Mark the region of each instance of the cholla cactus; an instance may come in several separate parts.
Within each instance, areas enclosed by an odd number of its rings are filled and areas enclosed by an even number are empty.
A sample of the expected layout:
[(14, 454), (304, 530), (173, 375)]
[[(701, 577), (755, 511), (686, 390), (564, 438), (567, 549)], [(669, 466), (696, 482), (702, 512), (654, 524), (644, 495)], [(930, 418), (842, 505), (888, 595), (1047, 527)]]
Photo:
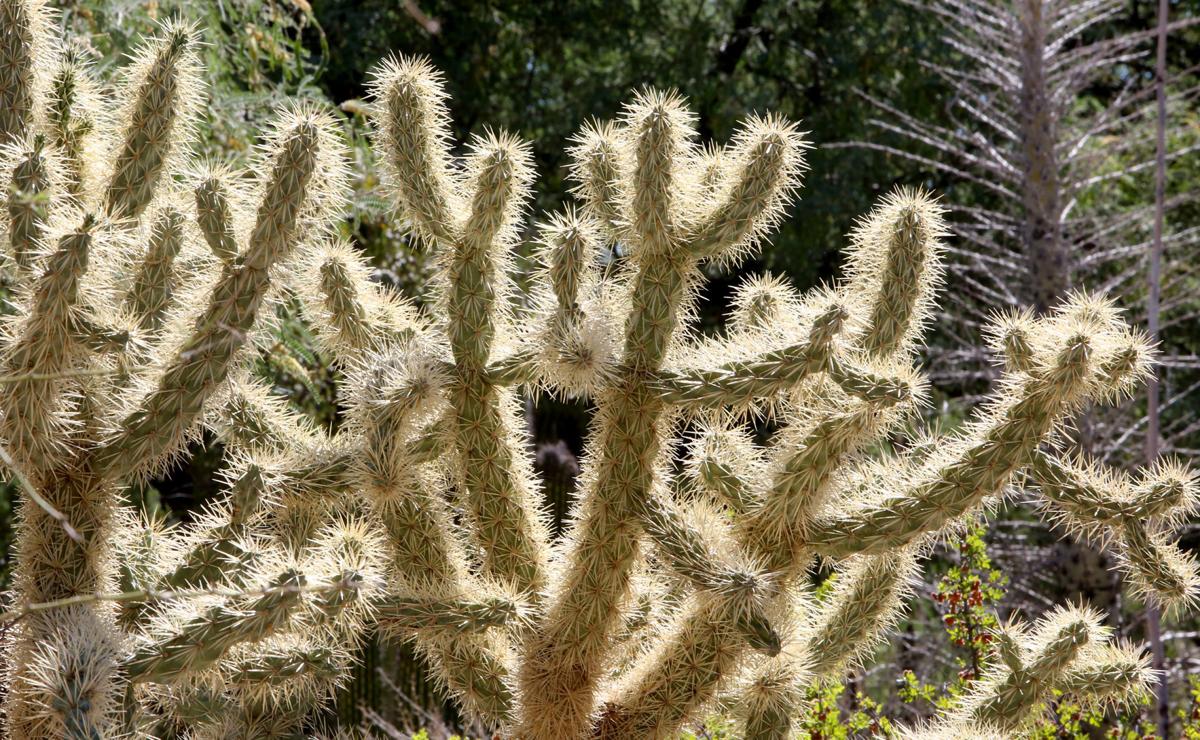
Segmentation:
[[(527, 146), (504, 132), (475, 139), (463, 162), (453, 160), (441, 81), (425, 62), (398, 58), (379, 67), (372, 101), (379, 154), (400, 212), (440, 262), (439, 301), (428, 316), (369, 280), (360, 256), (332, 235), (345, 188), (345, 161), (332, 119), (307, 107), (282, 111), (249, 177), (187, 157), (192, 120), (201, 107), (192, 28), (171, 22), (137, 54), (115, 94), (104, 92), (78, 60), (53, 50), (46, 11), (34, 0), (0, 0), (5, 63), (0, 100), (25, 102), (5, 109), (8, 268), (23, 286), (0, 353), (3, 460), (25, 490), (7, 653), (6, 723), (10, 736), (274, 737), (302, 732), (304, 717), (343, 681), (365, 633), (414, 642), (465, 711), (515, 738), (667, 737), (717, 704), (742, 718), (747, 738), (787, 737), (806, 684), (857, 661), (899, 614), (920, 555), (930, 542), (998, 501), (1025, 470), (1040, 484), (1051, 517), (1118, 550), (1140, 592), (1167, 605), (1186, 605), (1196, 594), (1195, 565), (1166, 540), (1170, 525), (1197, 505), (1196, 484), (1182, 467), (1166, 464), (1135, 479), (1054, 452), (1059, 426), (1085, 403), (1120, 398), (1144, 375), (1150, 351), (1105, 302), (1078, 295), (1043, 320), (1020, 315), (997, 319), (996, 340), (1008, 369), (992, 400), (962, 432), (880, 453), (880, 440), (901, 442), (925, 391), (913, 360), (938, 278), (942, 212), (925, 193), (894, 193), (855, 230), (847, 279), (803, 296), (773, 277), (749, 279), (739, 291), (726, 335), (702, 340), (687, 333), (705, 261), (734, 265), (772, 229), (798, 187), (806, 144), (795, 126), (773, 117), (749, 119), (728, 147), (701, 149), (682, 99), (648, 90), (617, 121), (585, 128), (572, 152), (581, 205), (546, 219), (533, 294), (516, 301), (512, 258), (532, 177)], [(1013, 626), (999, 636), (1005, 662), (955, 714), (913, 734), (1002, 734), (1021, 727), (1055, 688), (1099, 701), (1121, 701), (1142, 688), (1150, 674), (1136, 649), (1111, 643), (1094, 613), (1067, 609), (1029, 631)], [(252, 376), (249, 348), (269, 330), (270, 301), (297, 295), (326, 350), (343, 369), (347, 424), (333, 436), (297, 417)], [(520, 389), (592, 398), (598, 412), (587, 450), (579, 508), (562, 543), (550, 541), (516, 400)], [(201, 428), (224, 441), (228, 496), (182, 528), (145, 520), (122, 505), (121, 486), (164, 469)], [(840, 564), (830, 598), (810, 600), (807, 573), (818, 557)], [(746, 422), (767, 413), (781, 428), (766, 449), (753, 444)]]

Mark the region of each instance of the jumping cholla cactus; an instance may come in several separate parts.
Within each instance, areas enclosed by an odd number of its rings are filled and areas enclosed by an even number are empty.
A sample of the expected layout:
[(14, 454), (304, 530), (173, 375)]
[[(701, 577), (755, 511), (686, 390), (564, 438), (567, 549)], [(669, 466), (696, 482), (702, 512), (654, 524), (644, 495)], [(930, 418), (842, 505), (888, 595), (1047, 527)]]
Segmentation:
[[(1197, 591), (1196, 567), (1165, 534), (1198, 504), (1195, 482), (1179, 465), (1160, 465), (1135, 479), (1055, 452), (1060, 427), (1087, 403), (1121, 398), (1146, 374), (1151, 351), (1106, 302), (1079, 294), (1046, 317), (998, 317), (994, 339), (1008, 369), (993, 398), (961, 432), (931, 439), (910, 432), (926, 391), (913, 361), (938, 278), (942, 211), (925, 193), (892, 194), (854, 232), (846, 280), (803, 296), (773, 277), (750, 279), (739, 289), (726, 334), (710, 339), (686, 333), (706, 261), (734, 265), (776, 225), (798, 185), (806, 143), (795, 127), (775, 117), (749, 119), (727, 147), (698, 148), (691, 116), (676, 95), (645, 91), (613, 122), (586, 127), (571, 152), (580, 205), (546, 220), (533, 292), (517, 296), (512, 257), (532, 177), (527, 146), (503, 132), (474, 139), (462, 161), (452, 158), (441, 79), (425, 62), (397, 57), (376, 70), (372, 106), (378, 152), (400, 212), (440, 262), (437, 306), (426, 315), (372, 281), (357, 253), (333, 235), (347, 185), (346, 159), (333, 119), (310, 107), (283, 110), (248, 176), (188, 159), (188, 145), (201, 101), (193, 27), (171, 21), (138, 52), (114, 90), (98, 84), (80, 59), (51, 42), (52, 19), (38, 0), (0, 0), (0, 122), (5, 136), (7, 270), (19, 286), (0, 355), (3, 462), (22, 488), (15, 584), (7, 631), (5, 721), (10, 737), (277, 737), (303, 733), (305, 717), (344, 681), (364, 634), (413, 641), (464, 711), (512, 738), (666, 738), (714, 707), (740, 717), (746, 738), (787, 738), (807, 684), (861, 659), (900, 612), (921, 553), (939, 537), (1001, 500), (1018, 475), (1039, 482), (1049, 517), (1116, 550), (1139, 593), (1168, 607), (1188, 606)], [(1153, 679), (1139, 650), (1112, 642), (1098, 615), (1075, 607), (997, 635), (1003, 661), (954, 712), (912, 736), (1000, 736), (1020, 729), (1054, 689), (1094, 701), (1124, 701)], [(270, 339), (271, 302), (297, 297), (343, 375), (344, 427), (333, 436), (297, 417), (250, 372), (256, 338)], [(578, 509), (562, 542), (551, 542), (519, 409), (519, 389), (592, 399), (597, 427), (587, 443)], [(201, 429), (224, 441), (228, 496), (186, 526), (168, 528), (129, 510), (122, 487), (164, 471)], [(808, 573), (819, 558), (837, 564), (839, 576), (829, 598), (812, 600)], [(767, 449), (751, 440), (750, 421), (765, 414), (779, 427)]]

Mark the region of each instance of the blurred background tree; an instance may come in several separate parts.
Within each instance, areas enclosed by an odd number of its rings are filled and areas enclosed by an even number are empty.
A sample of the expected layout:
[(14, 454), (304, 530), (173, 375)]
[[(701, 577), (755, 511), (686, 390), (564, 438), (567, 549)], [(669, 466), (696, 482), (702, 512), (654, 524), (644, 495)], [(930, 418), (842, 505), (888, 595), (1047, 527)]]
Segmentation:
[[(743, 113), (775, 111), (802, 123), (814, 145), (801, 201), (751, 268), (785, 273), (801, 290), (836, 275), (845, 233), (875, 199), (899, 183), (939, 191), (953, 218), (968, 220), (965, 208), (994, 202), (986, 185), (944, 167), (935, 146), (922, 149), (895, 129), (896, 117), (876, 105), (881, 99), (913, 120), (954, 132), (960, 124), (961, 93), (933, 69), (970, 69), (968, 51), (946, 40), (946, 26), (926, 2), (891, 0), (563, 0), (484, 2), (470, 0), (52, 0), (81, 50), (102, 67), (116, 65), (157, 18), (176, 13), (203, 25), (210, 97), (201, 154), (236, 161), (250, 153), (267, 112), (282, 99), (304, 98), (339, 111), (356, 161), (357, 191), (343, 231), (371, 257), (377, 276), (420, 302), (426, 280), (426, 257), (410, 247), (405, 228), (382, 203), (362, 116), (367, 70), (392, 51), (427, 55), (446, 77), (456, 141), (491, 126), (515, 130), (532, 143), (539, 178), (535, 212), (554, 210), (568, 198), (563, 152), (584, 120), (612, 116), (631, 90), (647, 85), (676, 88), (690, 99), (702, 138), (723, 142)], [(1141, 604), (1125, 602), (1101, 559), (1075, 552), (1078, 573), (1045, 572), (1046, 549), (1055, 547), (1056, 532), (1037, 529), (1015, 508), (989, 532), (972, 531), (931, 555), (919, 601), (869, 673), (848, 674), (844, 687), (814, 687), (810, 729), (849, 737), (884, 732), (890, 718), (908, 721), (953, 698), (979, 662), (991, 658), (977, 625), (1017, 616), (1032, 620), (1050, 605), (1108, 588), (1121, 635), (1142, 639)], [(423, 725), (434, 739), (462, 729), (408, 650), (382, 652), (372, 647), (328, 724), (366, 723), (378, 735), (400, 737)], [(278, 342), (262, 351), (258, 371), (300, 408), (331, 430), (340, 422), (329, 369), (297, 311), (283, 307)], [(569, 506), (588, 407), (541, 398), (527, 402), (536, 463), (547, 484), (547, 508), (559, 519)], [(175, 471), (130, 495), (130, 502), (181, 519), (217, 490), (212, 473), (221, 464), (220, 446), (201, 442)], [(1168, 67), (1179, 84), (1168, 137), (1184, 146), (1200, 137), (1195, 70), (1200, 61), (1200, 30), (1173, 28)], [(1176, 734), (1195, 713), (1186, 675), (1200, 670), (1200, 620), (1165, 625)], [(1152, 79), (1153, 55), (1133, 54), (1091, 81), (1073, 97), (1072, 111), (1103, 110), (1130, 84)], [(1082, 206), (1120, 218), (1153, 202), (1152, 173), (1139, 169), (1114, 179)], [(1139, 733), (1145, 716), (1073, 717), (1071, 708), (1055, 706), (1039, 737), (1088, 737), (1090, 733)], [(1200, 214), (1187, 194), (1200, 192), (1200, 161), (1192, 154), (1171, 161), (1169, 190), (1182, 198), (1169, 223), (1174, 235), (1200, 229)], [(1126, 0), (1088, 29), (1087, 39), (1153, 31), (1156, 1)], [(959, 422), (982, 380), (939, 387), (930, 415), (949, 428)], [(719, 332), (731, 282), (716, 274), (701, 301), (704, 330)], [(1165, 326), (1164, 337), (1174, 354), (1196, 356), (1200, 339), (1195, 320)], [(1200, 20), (1197, 0), (1171, 0), (1173, 19)], [(934, 355), (959, 343), (948, 324), (937, 327)], [(11, 498), (0, 495), (0, 545), (8, 542)], [(1176, 407), (1173, 418), (1196, 419), (1196, 400)], [(1147, 118), (1130, 122), (1130, 137), (1149, 137)], [(719, 717), (695, 736), (725, 737)], [(1126, 164), (1116, 152), (1099, 166), (1117, 170)], [(963, 0), (985, 10), (1010, 0)], [(1184, 544), (1200, 545), (1198, 527)]]

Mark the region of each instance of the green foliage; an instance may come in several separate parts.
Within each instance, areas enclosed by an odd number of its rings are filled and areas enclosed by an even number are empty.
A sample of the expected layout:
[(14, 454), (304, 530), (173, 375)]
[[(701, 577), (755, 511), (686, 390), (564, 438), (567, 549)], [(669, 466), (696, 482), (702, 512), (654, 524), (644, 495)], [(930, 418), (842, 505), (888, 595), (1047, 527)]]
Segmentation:
[(884, 716), (880, 705), (859, 691), (848, 696), (850, 690), (836, 682), (822, 682), (807, 688), (805, 696), (806, 710), (798, 722), (798, 731), (811, 740), (843, 740), (876, 736), (889, 737), (896, 731), (891, 722)]
[(981, 525), (975, 525), (958, 542), (958, 560), (939, 581), (937, 590), (932, 599), (944, 610), (942, 620), (952, 644), (966, 653), (965, 657), (960, 653), (958, 658), (961, 670), (959, 676), (962, 681), (969, 682), (979, 677), (981, 670), (992, 656), (994, 636), (999, 625), (995, 610), (1004, 595), (1009, 578), (991, 566), (984, 539), (987, 530)]
[(1181, 736), (1187, 740), (1197, 740), (1200, 736), (1200, 677), (1191, 676), (1188, 682), (1190, 703), (1178, 711), (1178, 716), (1181, 726)]
[[(958, 559), (939, 581), (932, 598), (943, 612), (942, 623), (948, 638), (957, 649), (955, 658), (960, 669), (953, 680), (941, 686), (923, 682), (911, 670), (902, 673), (897, 695), (904, 703), (931, 706), (942, 712), (954, 710), (969, 693), (973, 684), (998, 658), (996, 637), (1003, 629), (995, 611), (1005, 594), (1008, 578), (992, 566), (984, 537), (987, 532), (982, 525), (974, 525), (957, 540)], [(1033, 712), (1037, 719), (1024, 736), (1039, 740), (1086, 740), (1102, 730), (1105, 737), (1126, 740), (1156, 737), (1154, 725), (1145, 715), (1150, 702), (1149, 694), (1142, 694), (1118, 709), (1086, 701), (1055, 688)]]
[(943, 688), (933, 684), (921, 681), (912, 670), (904, 670), (899, 680), (897, 693), (900, 700), (906, 704), (925, 703), (939, 710), (947, 710), (956, 706), (961, 690), (961, 685), (956, 682), (948, 684)]
[(1144, 696), (1115, 713), (1093, 705), (1082, 704), (1056, 691), (1045, 716), (1030, 732), (1030, 740), (1089, 740), (1099, 735), (1114, 740), (1147, 740), (1158, 737), (1154, 723), (1145, 717), (1151, 702), (1149, 696)]
[[(411, 740), (429, 740), (428, 732), (423, 728), (412, 735)], [(464, 738), (459, 735), (455, 734), (447, 737), (446, 740), (470, 740), (470, 738)]]
[(1008, 577), (992, 566), (985, 540), (986, 528), (977, 522), (954, 541), (958, 557), (939, 580), (932, 598), (940, 610), (942, 627), (954, 648), (958, 671), (954, 679), (940, 687), (922, 682), (910, 669), (903, 672), (898, 690), (899, 699), (908, 704), (923, 703), (944, 711), (955, 707), (973, 682), (980, 677), (995, 657), (995, 637), (1001, 625), (995, 611), (1005, 594)]
[(710, 717), (705, 720), (702, 727), (696, 730), (684, 729), (680, 734), (680, 740), (733, 740), (737, 737), (734, 723), (719, 717)]

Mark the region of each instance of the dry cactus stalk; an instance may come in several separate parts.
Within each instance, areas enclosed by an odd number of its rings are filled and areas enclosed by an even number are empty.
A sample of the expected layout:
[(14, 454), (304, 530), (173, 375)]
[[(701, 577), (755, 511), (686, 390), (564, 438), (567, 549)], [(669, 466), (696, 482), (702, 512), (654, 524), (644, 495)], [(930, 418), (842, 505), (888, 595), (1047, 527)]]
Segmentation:
[[(413, 640), (463, 710), (509, 736), (528, 739), (667, 737), (715, 707), (741, 716), (747, 738), (787, 738), (806, 684), (861, 659), (900, 613), (920, 556), (937, 538), (997, 503), (1021, 474), (1038, 482), (1050, 518), (1117, 550), (1140, 595), (1171, 608), (1191, 605), (1197, 590), (1196, 565), (1169, 541), (1170, 527), (1198, 505), (1194, 477), (1174, 463), (1132, 477), (1054, 452), (1060, 426), (1086, 403), (1120, 399), (1145, 375), (1151, 352), (1104, 301), (1077, 294), (1043, 320), (1022, 314), (997, 318), (994, 341), (1008, 368), (991, 401), (961, 433), (904, 442), (925, 390), (914, 359), (938, 280), (942, 211), (927, 194), (900, 190), (855, 229), (846, 279), (803, 296), (775, 278), (751, 278), (740, 288), (725, 335), (698, 339), (687, 330), (707, 260), (734, 265), (771, 231), (798, 187), (806, 144), (795, 126), (773, 117), (749, 119), (725, 148), (698, 148), (691, 114), (675, 94), (641, 93), (617, 121), (585, 128), (572, 151), (580, 204), (546, 220), (533, 295), (514, 301), (513, 256), (532, 176), (527, 146), (503, 132), (478, 138), (454, 161), (441, 79), (425, 62), (397, 57), (375, 72), (373, 111), (379, 155), (401, 214), (440, 261), (440, 301), (428, 316), (370, 280), (360, 256), (332, 235), (344, 199), (346, 161), (333, 119), (308, 107), (283, 110), (247, 176), (188, 157), (192, 125), (201, 105), (194, 29), (172, 21), (138, 53), (113, 91), (50, 40), (54, 21), (38, 0), (0, 0), (7, 268), (21, 285), (0, 351), (3, 462), (23, 488), (13, 606), (7, 614), (5, 727), (11, 737), (290, 737), (347, 676), (354, 651), (369, 629), (388, 639)], [(912, 735), (1005, 734), (1023, 726), (1052, 689), (1096, 701), (1126, 701), (1151, 677), (1138, 649), (1113, 643), (1093, 612), (1074, 608), (998, 635), (1004, 660), (960, 709)], [(271, 301), (299, 295), (324, 347), (343, 370), (348, 424), (333, 436), (303, 421), (250, 374), (251, 346), (270, 333)], [(551, 542), (517, 405), (520, 389), (591, 398), (598, 410), (583, 469), (581, 501), (564, 542)], [(163, 471), (202, 428), (224, 441), (228, 496), (185, 527), (164, 528), (122, 505), (122, 486)], [(819, 557), (840, 564), (831, 598), (811, 600), (808, 572)], [(770, 414), (780, 429), (766, 449), (751, 442), (748, 420)]]

